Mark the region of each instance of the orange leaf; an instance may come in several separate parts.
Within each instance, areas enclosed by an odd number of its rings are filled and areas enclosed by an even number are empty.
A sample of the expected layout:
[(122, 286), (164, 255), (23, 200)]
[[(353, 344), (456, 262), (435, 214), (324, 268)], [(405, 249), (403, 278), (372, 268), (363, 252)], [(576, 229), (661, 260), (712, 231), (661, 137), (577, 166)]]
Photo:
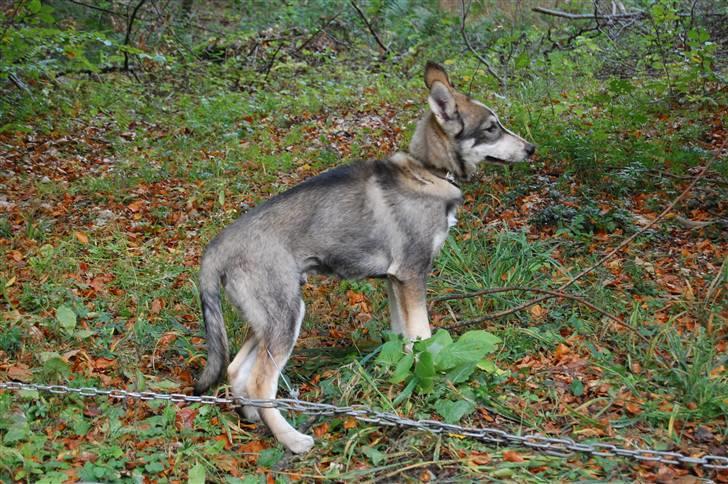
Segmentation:
[(83, 232), (79, 231), (75, 231), (74, 234), (77, 239), (80, 243), (85, 245), (89, 243), (89, 237)]
[(546, 316), (547, 312), (541, 305), (537, 304), (534, 304), (529, 310), (530, 314), (536, 319), (540, 319)]
[(348, 430), (357, 427), (357, 420), (352, 417), (350, 417), (345, 420), (343, 425), (344, 429)]
[(490, 454), (486, 452), (472, 451), (469, 456), (472, 463), (476, 465), (487, 465), (491, 460)]
[(570, 350), (567, 346), (562, 343), (557, 346), (557, 347), (554, 352), (554, 356), (559, 360), (560, 360), (566, 355), (570, 352)]
[(642, 410), (639, 404), (633, 403), (629, 402), (631, 403), (626, 403), (624, 407), (630, 414), (635, 415), (642, 413)]
[(524, 462), (525, 460), (520, 454), (514, 451), (504, 451), (503, 454), (503, 459), (508, 462)]
[(137, 200), (127, 205), (128, 209), (135, 213), (140, 211), (144, 202), (143, 200)]
[(329, 427), (328, 423), (325, 422), (313, 428), (313, 432), (315, 436), (320, 438), (324, 436), (328, 431)]
[(257, 453), (265, 449), (266, 447), (262, 441), (253, 441), (240, 445), (240, 451), (247, 453)]
[(100, 357), (95, 360), (93, 365), (95, 369), (106, 369), (114, 367), (116, 364), (116, 360), (107, 358)]

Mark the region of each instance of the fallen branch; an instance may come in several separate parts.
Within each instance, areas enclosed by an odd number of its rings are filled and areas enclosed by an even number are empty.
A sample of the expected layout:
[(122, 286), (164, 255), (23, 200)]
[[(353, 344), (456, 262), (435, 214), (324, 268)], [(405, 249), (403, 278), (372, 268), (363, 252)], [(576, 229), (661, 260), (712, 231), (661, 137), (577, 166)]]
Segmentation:
[(367, 19), (363, 12), (355, 2), (354, 0), (350, 0), (350, 3), (357, 12), (378, 44), (382, 50), (384, 55), (388, 53), (388, 49), (383, 43), (378, 35), (370, 23)]
[[(578, 14), (551, 9), (543, 7), (533, 7), (532, 11), (543, 14), (573, 20), (608, 20), (631, 19), (640, 19), (647, 18), (649, 14), (641, 11), (622, 13), (615, 13), (607, 15), (595, 14)], [(721, 17), (728, 16), (727, 14), (719, 13), (704, 13), (702, 17)], [(693, 17), (693, 13), (677, 13), (677, 17)]]
[(485, 65), (489, 74), (495, 78), (504, 90), (506, 87), (506, 81), (504, 77), (499, 76), (489, 61), (482, 56), (472, 45), (466, 33), (465, 26), (466, 19), (470, 9), (471, 1), (469, 1), (466, 8), (465, 0), (461, 0), (462, 13), (461, 16), (461, 30), (460, 28), (461, 35), (467, 47), (480, 62)]
[[(620, 251), (635, 239), (641, 235), (671, 212), (678, 203), (690, 192), (711, 166), (714, 160), (712, 158), (706, 162), (704, 167), (683, 192), (676, 198), (654, 219), (637, 232), (626, 239), (594, 264), (580, 272), (558, 288), (555, 292), (560, 292), (567, 288), (586, 275), (590, 273)], [(474, 325), (489, 320), (495, 319), (515, 313), (546, 300), (557, 297), (547, 293), (546, 295), (529, 300), (515, 307), (505, 310), (488, 314), (449, 326), (448, 328), (454, 328)], [(719, 156), (726, 143), (725, 141), (717, 151)]]
[(533, 7), (532, 11), (543, 14), (553, 16), (575, 20), (587, 19), (592, 20), (628, 19), (645, 17), (647, 14), (644, 12), (636, 12), (606, 15), (592, 14), (577, 14), (541, 7)]
[[(613, 315), (602, 309), (580, 296), (575, 295), (558, 291), (537, 288), (519, 287), (505, 287), (501, 288), (492, 288), (480, 290), (468, 293), (455, 294), (442, 296), (432, 299), (432, 303), (451, 300), (458, 300), (491, 294), (506, 292), (530, 292), (544, 294), (550, 296), (545, 299), (558, 298), (563, 298), (577, 302), (599, 313), (627, 329), (631, 331), (645, 342), (650, 343), (649, 339), (642, 335), (634, 328), (630, 326), (618, 317)], [(446, 328), (447, 329), (463, 325), (460, 323)]]

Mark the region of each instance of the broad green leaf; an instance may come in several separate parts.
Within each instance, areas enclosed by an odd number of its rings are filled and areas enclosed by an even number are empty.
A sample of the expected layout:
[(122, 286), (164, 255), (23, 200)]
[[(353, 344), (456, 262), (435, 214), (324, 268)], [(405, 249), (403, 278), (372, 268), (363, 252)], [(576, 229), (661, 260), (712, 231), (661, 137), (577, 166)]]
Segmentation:
[(283, 450), (276, 448), (271, 448), (263, 450), (259, 453), (257, 461), (257, 465), (263, 467), (270, 468), (280, 461), (284, 454)]
[(419, 354), (415, 369), (415, 375), (418, 380), (420, 389), (426, 393), (431, 391), (434, 387), (434, 383), (435, 369), (432, 354), (426, 351)]
[(374, 466), (378, 465), (382, 462), (386, 460), (387, 455), (384, 453), (372, 447), (362, 447), (362, 451), (371, 461)]
[(501, 369), (496, 366), (492, 361), (484, 359), (477, 363), (477, 368), (490, 374), (502, 375), (508, 372)]
[(578, 378), (573, 380), (570, 386), (570, 389), (573, 395), (579, 397), (583, 395), (584, 391), (584, 387), (583, 382), (579, 379)]
[(418, 378), (412, 378), (405, 387), (399, 395), (393, 400), (392, 405), (396, 407), (403, 401), (407, 399), (411, 395), (418, 383)]
[(467, 362), (459, 365), (452, 369), (446, 376), (447, 379), (453, 383), (461, 383), (467, 381), (475, 369), (477, 364), (471, 362)]
[(75, 313), (69, 306), (65, 305), (60, 305), (56, 310), (56, 318), (60, 325), (63, 330), (67, 333), (71, 333), (76, 327), (77, 317)]
[(485, 355), (495, 351), (496, 346), (501, 340), (494, 335), (485, 331), (479, 330), (468, 332), (462, 335), (456, 342), (442, 350), (439, 354), (435, 362), (436, 368), (440, 371), (448, 370), (464, 363), (476, 363), (482, 359)]
[(33, 13), (34, 14), (38, 13), (41, 9), (42, 5), (40, 0), (31, 0), (26, 6), (29, 12)]
[(18, 422), (10, 427), (5, 434), (3, 438), (4, 444), (12, 444), (24, 439), (30, 434), (30, 430), (28, 424), (25, 422)]
[(448, 400), (439, 400), (435, 405), (435, 409), (439, 415), (443, 417), (446, 423), (456, 423), (465, 415), (473, 411), (474, 407), (471, 403), (465, 400), (461, 400), (453, 402)]
[(383, 344), (381, 349), (375, 361), (377, 363), (386, 366), (390, 366), (395, 364), (400, 361), (404, 353), (402, 349), (402, 342), (398, 340), (392, 340), (394, 341), (389, 341)]
[(439, 353), (445, 348), (452, 344), (453, 341), (449, 333), (443, 329), (438, 329), (434, 335), (426, 340), (416, 342), (414, 347), (417, 352), (428, 351), (432, 354), (433, 358), (436, 358)]
[(398, 362), (393, 374), (389, 381), (392, 383), (398, 383), (403, 381), (411, 374), (410, 370), (414, 362), (414, 353), (408, 353)]

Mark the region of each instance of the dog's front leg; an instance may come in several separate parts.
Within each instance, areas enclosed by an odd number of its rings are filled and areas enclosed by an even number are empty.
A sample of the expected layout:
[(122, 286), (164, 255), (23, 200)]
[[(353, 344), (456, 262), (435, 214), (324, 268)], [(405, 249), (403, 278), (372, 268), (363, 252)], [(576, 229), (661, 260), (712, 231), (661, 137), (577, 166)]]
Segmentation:
[(391, 325), (391, 330), (396, 334), (400, 334), (404, 335), (404, 318), (401, 303), (397, 296), (398, 292), (396, 291), (394, 286), (398, 281), (391, 276), (387, 281), (387, 290), (389, 305)]
[(392, 326), (395, 331), (395, 323), (399, 326), (404, 337), (412, 341), (419, 339), (428, 339), (431, 335), (426, 304), (426, 286), (424, 278), (416, 278), (400, 280), (390, 276), (389, 280), (390, 304), (392, 315)]

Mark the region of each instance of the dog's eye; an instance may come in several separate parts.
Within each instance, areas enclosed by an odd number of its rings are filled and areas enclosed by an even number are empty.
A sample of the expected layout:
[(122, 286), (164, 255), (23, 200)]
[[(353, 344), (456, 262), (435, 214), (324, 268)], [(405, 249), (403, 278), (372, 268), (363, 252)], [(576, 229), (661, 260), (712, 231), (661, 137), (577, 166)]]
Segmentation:
[(498, 127), (497, 126), (494, 122), (493, 124), (490, 124), (486, 129), (485, 127), (485, 131), (492, 134), (496, 132)]

